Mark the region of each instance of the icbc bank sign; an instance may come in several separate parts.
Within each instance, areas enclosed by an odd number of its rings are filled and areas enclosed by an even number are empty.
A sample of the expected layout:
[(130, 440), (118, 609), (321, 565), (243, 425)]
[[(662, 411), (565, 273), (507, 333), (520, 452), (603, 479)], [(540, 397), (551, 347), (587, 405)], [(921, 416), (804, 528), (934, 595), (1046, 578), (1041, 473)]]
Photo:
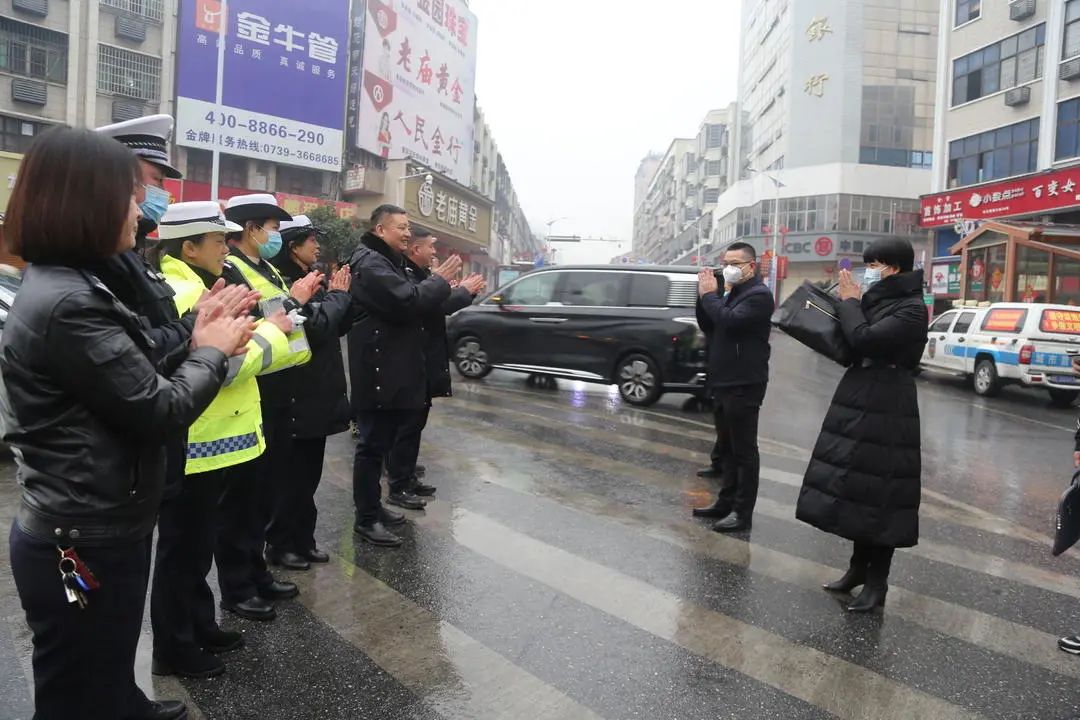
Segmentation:
[(926, 228), (950, 226), (961, 220), (988, 220), (1029, 215), (1080, 206), (1080, 168), (1074, 167), (921, 197), (920, 226)]

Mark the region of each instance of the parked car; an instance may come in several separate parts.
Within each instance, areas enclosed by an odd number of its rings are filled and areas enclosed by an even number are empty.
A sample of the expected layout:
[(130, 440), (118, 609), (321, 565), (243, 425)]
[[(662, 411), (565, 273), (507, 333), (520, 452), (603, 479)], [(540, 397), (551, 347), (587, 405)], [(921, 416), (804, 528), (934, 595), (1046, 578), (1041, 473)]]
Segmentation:
[(1080, 307), (1044, 304), (998, 303), (983, 307), (959, 307), (942, 314), (930, 323), (928, 341), (921, 363), (924, 369), (970, 377), (975, 393), (981, 396), (995, 396), (1006, 383), (1045, 388), (1055, 406), (1068, 407), (1080, 396), (1080, 377), (1072, 369), (1070, 351), (1080, 351)]
[(467, 378), (482, 378), (495, 368), (530, 374), (617, 385), (623, 400), (640, 407), (654, 403), (666, 392), (700, 393), (704, 388), (706, 343), (693, 314), (697, 296), (697, 268), (672, 266), (604, 266), (556, 266), (532, 271), (510, 282), (478, 303), (456, 313), (448, 322), (448, 334), (457, 368)]

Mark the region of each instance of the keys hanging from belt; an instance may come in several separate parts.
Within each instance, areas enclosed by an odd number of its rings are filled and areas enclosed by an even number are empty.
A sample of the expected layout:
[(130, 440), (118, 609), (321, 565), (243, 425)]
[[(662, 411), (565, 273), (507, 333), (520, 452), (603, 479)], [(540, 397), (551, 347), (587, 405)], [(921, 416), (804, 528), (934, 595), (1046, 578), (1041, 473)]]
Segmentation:
[(80, 609), (85, 609), (88, 603), (87, 593), (100, 588), (100, 583), (85, 565), (74, 548), (61, 548), (57, 547), (60, 557), (58, 567), (68, 604), (78, 604)]

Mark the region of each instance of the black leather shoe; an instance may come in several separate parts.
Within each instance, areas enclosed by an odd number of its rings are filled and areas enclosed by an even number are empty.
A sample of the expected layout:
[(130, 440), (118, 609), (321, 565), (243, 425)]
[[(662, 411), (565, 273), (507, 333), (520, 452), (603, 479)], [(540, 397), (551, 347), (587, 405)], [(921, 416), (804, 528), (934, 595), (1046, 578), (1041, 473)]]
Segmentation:
[(423, 510), (426, 506), (426, 502), (420, 498), (414, 495), (402, 492), (394, 492), (389, 495), (387, 502), (393, 505), (407, 509), (414, 510)]
[(692, 513), (694, 517), (698, 517), (718, 519), (724, 518), (731, 514), (731, 506), (727, 503), (719, 501), (710, 506), (693, 509)]
[(696, 472), (698, 477), (710, 479), (718, 479), (722, 477), (722, 471), (710, 466), (711, 467), (704, 468)]
[(245, 619), (259, 621), (272, 621), (276, 616), (276, 612), (272, 603), (268, 600), (258, 596), (254, 596), (238, 603), (230, 603), (223, 600), (220, 604), (222, 609), (233, 613)]
[(823, 585), (824, 589), (832, 592), (849, 593), (855, 588), (866, 583), (866, 570), (863, 568), (857, 569), (849, 568), (845, 574), (838, 580)]
[(135, 720), (186, 720), (188, 717), (188, 710), (186, 705), (179, 701), (149, 701), (149, 704), (142, 712), (135, 716)]
[(848, 612), (859, 613), (866, 613), (871, 612), (877, 608), (884, 607), (887, 591), (887, 587), (883, 586), (878, 586), (864, 585), (863, 590), (847, 608)]
[(328, 563), (330, 560), (330, 555), (316, 548), (312, 548), (303, 553), (303, 555), (310, 563)]
[(734, 511), (715, 523), (711, 528), (716, 532), (727, 533), (739, 532), (751, 529), (751, 520), (745, 519)]
[(241, 648), (246, 644), (242, 632), (230, 631), (215, 627), (207, 630), (201, 630), (194, 633), (196, 642), (207, 652), (214, 654), (221, 654), (233, 651)]
[(151, 672), (155, 675), (162, 676), (176, 675), (176, 676), (200, 679), (215, 677), (225, 672), (225, 664), (215, 656), (196, 647), (189, 647), (178, 651), (160, 655), (155, 653), (152, 658)]
[(377, 546), (388, 547), (395, 547), (400, 546), (403, 542), (401, 538), (389, 532), (381, 522), (377, 522), (369, 525), (358, 525), (354, 527), (354, 532), (363, 540)]
[(429, 497), (434, 495), (438, 489), (434, 486), (426, 484), (417, 478), (414, 478), (411, 488), (412, 495)]
[(397, 527), (406, 524), (406, 518), (404, 514), (381, 507), (379, 511), (378, 522), (387, 527)]
[(274, 580), (271, 584), (258, 589), (259, 596), (267, 600), (287, 600), (297, 597), (300, 593), (298, 588), (294, 583)]
[(418, 477), (423, 477), (426, 473), (426, 467), (419, 464), (415, 466), (415, 475)]
[(306, 570), (310, 569), (310, 565), (309, 561), (299, 554), (290, 551), (281, 553), (268, 549), (266, 553), (266, 559), (269, 564), (293, 570)]

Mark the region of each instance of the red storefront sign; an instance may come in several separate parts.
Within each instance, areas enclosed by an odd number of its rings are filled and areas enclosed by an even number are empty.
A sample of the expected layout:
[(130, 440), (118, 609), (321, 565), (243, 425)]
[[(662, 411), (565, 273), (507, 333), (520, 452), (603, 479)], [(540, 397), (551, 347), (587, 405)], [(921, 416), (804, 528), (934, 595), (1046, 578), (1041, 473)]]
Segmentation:
[(926, 228), (948, 226), (960, 220), (989, 220), (1030, 215), (1080, 206), (1080, 166), (1063, 169), (920, 197), (920, 226)]

